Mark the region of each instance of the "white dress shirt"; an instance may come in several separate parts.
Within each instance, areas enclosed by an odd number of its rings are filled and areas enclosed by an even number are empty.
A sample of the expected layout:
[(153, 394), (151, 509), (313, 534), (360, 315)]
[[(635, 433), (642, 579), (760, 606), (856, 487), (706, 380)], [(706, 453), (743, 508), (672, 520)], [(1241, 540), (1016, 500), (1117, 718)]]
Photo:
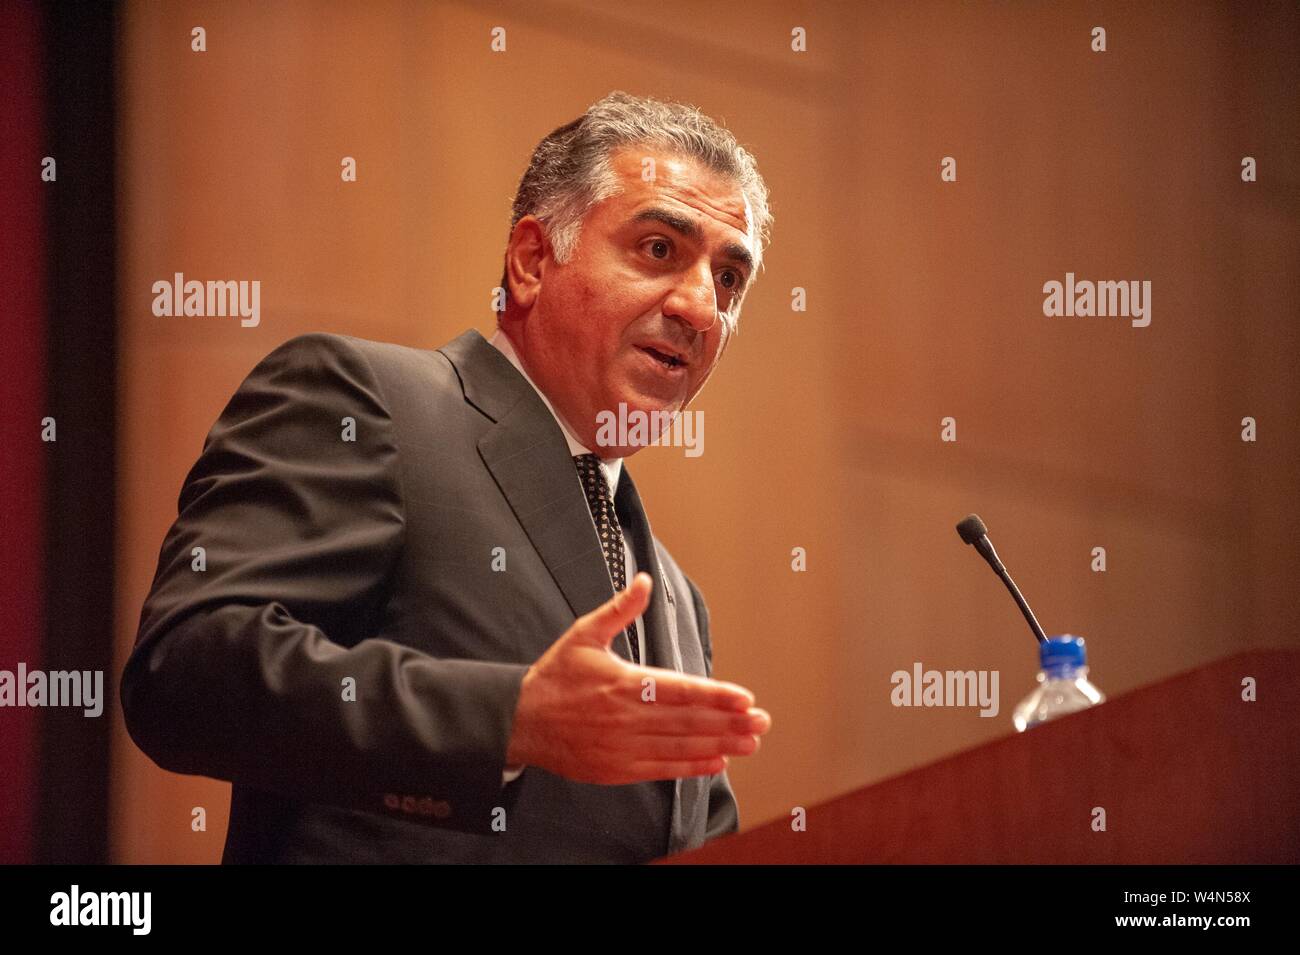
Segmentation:
[[(581, 444), (546, 396), (526, 372), (508, 336), (499, 327), (488, 341), (508, 359), (535, 390), (560, 427), (565, 437), (571, 456), (593, 453)], [(622, 469), (622, 458), (600, 459), (601, 468), (608, 484), (611, 501), (616, 493)], [(625, 530), (623, 536), (623, 546), (627, 583), (631, 581), (637, 571), (635, 560)], [(646, 659), (643, 619), (637, 616), (635, 626), (639, 652), (638, 656), (644, 665)], [(503, 775), (503, 784), (512, 781), (522, 773), (524, 766), (513, 769), (507, 768)], [(573, 479), (582, 484), (575, 466)]]

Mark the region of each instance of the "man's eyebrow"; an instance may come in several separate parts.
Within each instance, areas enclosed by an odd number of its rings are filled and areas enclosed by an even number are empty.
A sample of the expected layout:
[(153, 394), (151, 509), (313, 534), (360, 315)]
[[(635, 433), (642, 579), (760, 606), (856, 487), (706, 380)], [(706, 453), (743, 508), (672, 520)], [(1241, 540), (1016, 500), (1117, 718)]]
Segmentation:
[[(642, 210), (634, 215), (631, 222), (656, 221), (673, 229), (697, 243), (703, 241), (702, 231), (693, 220), (664, 209), (652, 207)], [(726, 244), (722, 251), (724, 258), (742, 264), (746, 271), (746, 282), (753, 269), (753, 255), (743, 246), (735, 242)]]

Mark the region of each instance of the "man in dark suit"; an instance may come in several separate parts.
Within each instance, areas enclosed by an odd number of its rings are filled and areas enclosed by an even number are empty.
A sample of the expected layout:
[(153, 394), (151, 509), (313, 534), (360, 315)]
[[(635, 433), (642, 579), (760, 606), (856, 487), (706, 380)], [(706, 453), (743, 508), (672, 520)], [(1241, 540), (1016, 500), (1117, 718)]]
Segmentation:
[(234, 786), (224, 862), (646, 861), (736, 830), (739, 816), (725, 770), (727, 756), (753, 753), (772, 722), (745, 688), (712, 679), (709, 621), (703, 597), (655, 536), (623, 459), (641, 446), (598, 431), (602, 411), (683, 412), (718, 364), (760, 260), (768, 221), (765, 189), (751, 159), (726, 131), (686, 107), (614, 93), (541, 142), (519, 187), (506, 256), (506, 305), (491, 343), (472, 329), (434, 352), (322, 333), (291, 338), (256, 366), (227, 405), (184, 484), (120, 688), (127, 727), (134, 741), (164, 769), (231, 780)]

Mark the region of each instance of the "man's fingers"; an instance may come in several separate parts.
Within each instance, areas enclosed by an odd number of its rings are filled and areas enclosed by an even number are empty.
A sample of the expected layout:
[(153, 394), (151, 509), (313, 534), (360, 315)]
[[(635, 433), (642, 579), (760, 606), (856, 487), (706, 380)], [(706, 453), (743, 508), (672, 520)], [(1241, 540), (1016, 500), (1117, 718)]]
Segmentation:
[(724, 736), (677, 736), (645, 735), (632, 738), (627, 745), (627, 752), (642, 761), (699, 761), (734, 755), (741, 756), (752, 755), (758, 751), (760, 744), (757, 737), (750, 735)]
[(647, 573), (638, 572), (628, 586), (604, 604), (580, 618), (572, 629), (576, 638), (589, 644), (608, 648), (616, 635), (622, 631), (648, 608), (653, 579)]
[(755, 697), (750, 691), (737, 684), (665, 669), (645, 667), (643, 673), (638, 675), (638, 682), (645, 678), (652, 679), (655, 689), (655, 699), (658, 703), (674, 706), (706, 706), (723, 710), (745, 712), (754, 705)]
[(727, 764), (725, 757), (715, 759), (691, 761), (636, 761), (629, 768), (629, 780), (634, 781), (645, 781), (663, 779), (671, 779), (696, 776), (714, 775), (723, 771)]
[(743, 712), (733, 712), (707, 707), (665, 707), (652, 704), (637, 704), (641, 707), (638, 717), (628, 724), (629, 731), (642, 736), (693, 736), (762, 735), (770, 729), (771, 720), (766, 711), (756, 708)]

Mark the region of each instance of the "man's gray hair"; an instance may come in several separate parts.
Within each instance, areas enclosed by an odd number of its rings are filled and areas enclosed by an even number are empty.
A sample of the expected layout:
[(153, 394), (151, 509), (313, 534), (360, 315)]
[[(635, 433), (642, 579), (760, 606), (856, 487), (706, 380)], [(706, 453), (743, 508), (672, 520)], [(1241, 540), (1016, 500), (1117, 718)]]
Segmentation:
[[(557, 262), (566, 263), (577, 248), (582, 221), (596, 204), (617, 192), (620, 183), (609, 162), (610, 154), (624, 146), (643, 145), (688, 158), (735, 180), (749, 204), (752, 218), (750, 226), (756, 278), (772, 224), (767, 187), (751, 154), (727, 130), (692, 106), (636, 96), (615, 90), (591, 105), (583, 115), (550, 133), (536, 147), (513, 200), (511, 232), (522, 217), (531, 214), (543, 222)], [(509, 297), (507, 281), (503, 270), (502, 287)]]

